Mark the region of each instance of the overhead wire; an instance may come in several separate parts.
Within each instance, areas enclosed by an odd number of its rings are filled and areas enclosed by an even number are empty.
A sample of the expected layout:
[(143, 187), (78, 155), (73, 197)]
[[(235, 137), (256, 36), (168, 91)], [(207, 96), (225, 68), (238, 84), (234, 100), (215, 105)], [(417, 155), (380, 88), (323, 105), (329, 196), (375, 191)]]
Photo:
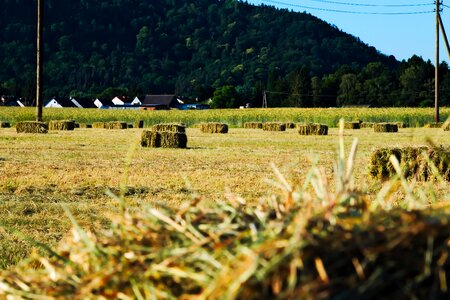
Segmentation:
[[(286, 2), (274, 0), (263, 0), (262, 2), (270, 3), (273, 4), (293, 7), (312, 10), (321, 11), (341, 13), (351, 14), (370, 15), (410, 15), (425, 14), (434, 13), (434, 10), (424, 11), (420, 11), (398, 12), (383, 12), (361, 11), (343, 10), (337, 9), (325, 8), (315, 7)], [(330, 4), (334, 1), (328, 1), (326, 2), (317, 0), (316, 1)], [(343, 1), (338, 3), (344, 3)]]
[(411, 7), (428, 6), (436, 4), (434, 3), (427, 3), (407, 4), (369, 4), (357, 3), (341, 2), (337, 1), (321, 0), (309, 0), (315, 2), (334, 4), (349, 6), (373, 7), (396, 7), (394, 8), (401, 7)]

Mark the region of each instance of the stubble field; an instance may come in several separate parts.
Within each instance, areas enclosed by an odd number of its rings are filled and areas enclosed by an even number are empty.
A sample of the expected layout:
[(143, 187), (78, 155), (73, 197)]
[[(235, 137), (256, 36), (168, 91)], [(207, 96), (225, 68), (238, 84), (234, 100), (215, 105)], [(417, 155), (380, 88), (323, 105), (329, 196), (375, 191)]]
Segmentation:
[[(224, 199), (229, 192), (240, 195), (251, 204), (266, 200), (278, 190), (269, 183), (275, 177), (272, 164), (277, 167), (293, 186), (301, 184), (313, 163), (317, 160), (331, 181), (338, 145), (338, 129), (331, 128), (328, 136), (300, 136), (294, 128), (283, 132), (268, 132), (253, 129), (231, 128), (228, 134), (203, 134), (196, 128), (187, 128), (188, 149), (159, 149), (143, 148), (139, 145), (141, 129), (116, 130), (92, 129), (77, 129), (71, 132), (53, 131), (45, 135), (17, 134), (14, 128), (0, 130), (0, 261), (0, 268), (7, 268), (28, 255), (36, 241), (54, 247), (72, 226), (61, 205), (65, 205), (73, 213), (80, 224), (93, 230), (98, 230), (109, 222), (109, 217), (119, 210), (119, 201), (110, 194), (124, 194), (128, 206), (137, 207), (141, 204), (156, 206), (178, 206), (182, 203), (191, 201), (193, 194), (201, 195), (206, 203)], [(427, 138), (438, 144), (450, 146), (450, 132), (439, 129), (413, 128), (403, 128), (397, 133), (374, 133), (372, 129), (346, 130), (344, 134), (348, 149), (354, 138), (358, 138), (359, 144), (355, 173), (355, 185), (373, 197), (383, 184), (368, 177), (369, 157), (374, 148), (388, 146), (427, 145)], [(444, 202), (444, 194), (448, 193), (445, 187), (436, 185), (433, 187)], [(392, 204), (402, 206), (401, 202)]]

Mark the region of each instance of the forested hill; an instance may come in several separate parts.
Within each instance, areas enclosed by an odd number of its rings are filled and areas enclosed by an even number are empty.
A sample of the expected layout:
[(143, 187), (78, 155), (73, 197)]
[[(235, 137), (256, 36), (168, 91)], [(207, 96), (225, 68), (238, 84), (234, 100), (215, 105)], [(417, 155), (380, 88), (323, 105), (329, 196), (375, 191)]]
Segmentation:
[[(119, 92), (132, 96), (148, 93), (173, 93), (202, 99), (211, 96), (214, 90), (226, 86), (233, 86), (241, 97), (257, 102), (261, 90), (269, 87), (283, 91), (292, 91), (292, 86), (279, 87), (287, 82), (279, 80), (295, 73), (300, 79), (302, 74), (310, 78), (335, 72), (344, 65), (353, 70), (360, 70), (371, 62), (380, 62), (386, 69), (393, 70), (399, 65), (395, 58), (386, 56), (352, 36), (309, 14), (297, 13), (268, 6), (256, 6), (243, 2), (231, 0), (108, 0), (84, 0), (74, 1), (46, 0), (44, 21), (45, 35), (45, 83), (44, 90), (47, 97), (58, 96), (106, 96), (110, 93)], [(0, 94), (10, 94), (26, 98), (34, 98), (36, 2), (23, 0), (1, 0), (0, 14)]]

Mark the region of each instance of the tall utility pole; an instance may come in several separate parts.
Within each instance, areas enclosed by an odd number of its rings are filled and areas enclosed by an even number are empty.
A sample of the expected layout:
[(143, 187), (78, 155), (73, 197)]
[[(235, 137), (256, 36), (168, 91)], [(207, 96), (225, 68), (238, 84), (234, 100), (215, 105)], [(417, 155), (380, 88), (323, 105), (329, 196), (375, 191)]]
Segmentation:
[(38, 7), (37, 18), (37, 58), (36, 81), (36, 121), (40, 122), (43, 120), (42, 115), (43, 102), (42, 95), (42, 88), (43, 66), (42, 54), (43, 50), (43, 42), (42, 38), (43, 34), (43, 28), (42, 24), (43, 14), (43, 0), (37, 0)]
[(267, 91), (263, 91), (263, 102), (262, 106), (263, 108), (267, 108), (268, 107), (267, 102)]
[(440, 8), (441, 0), (436, 0), (436, 53), (435, 74), (435, 102), (434, 123), (438, 123), (440, 118), (439, 117), (439, 62), (439, 41), (440, 19)]

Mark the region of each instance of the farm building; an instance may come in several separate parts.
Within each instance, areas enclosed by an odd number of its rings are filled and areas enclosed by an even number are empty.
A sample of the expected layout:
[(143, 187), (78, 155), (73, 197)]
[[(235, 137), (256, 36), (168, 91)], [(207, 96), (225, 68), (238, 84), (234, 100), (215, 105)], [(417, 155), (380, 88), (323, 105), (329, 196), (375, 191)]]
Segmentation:
[(21, 99), (17, 99), (13, 96), (1, 96), (0, 99), (0, 106), (17, 106), (24, 107), (26, 106), (22, 103)]
[(165, 109), (176, 108), (179, 104), (184, 104), (183, 101), (179, 100), (177, 96), (175, 95), (146, 95), (141, 102), (142, 102), (141, 107), (146, 108), (146, 107), (150, 108), (154, 107), (158, 109)]

